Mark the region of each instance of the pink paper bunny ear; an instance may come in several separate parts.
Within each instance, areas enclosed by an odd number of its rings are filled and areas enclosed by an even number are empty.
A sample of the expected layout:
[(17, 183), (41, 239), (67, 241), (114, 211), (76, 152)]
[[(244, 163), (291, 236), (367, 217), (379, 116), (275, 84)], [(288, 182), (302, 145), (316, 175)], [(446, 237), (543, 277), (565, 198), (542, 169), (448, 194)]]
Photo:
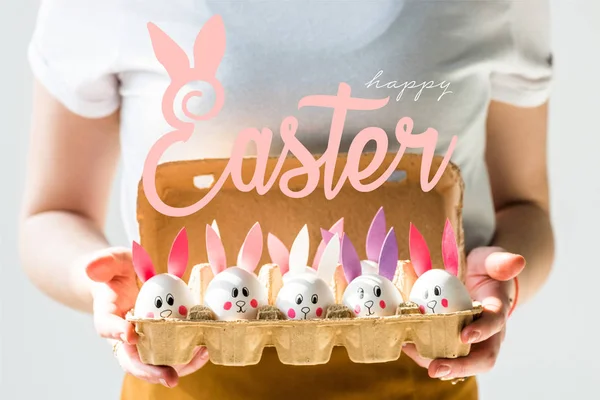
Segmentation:
[(378, 260), (379, 270), (378, 274), (392, 281), (395, 275), (398, 263), (398, 246), (394, 228), (391, 228), (384, 240)]
[(421, 276), (425, 272), (431, 269), (432, 266), (429, 249), (423, 237), (416, 227), (412, 223), (410, 224), (409, 241), (410, 258), (417, 276)]
[(188, 239), (186, 229), (182, 228), (174, 240), (170, 252), (168, 260), (168, 272), (173, 275), (182, 278), (187, 268), (188, 260)]
[(342, 237), (341, 252), (342, 264), (345, 276), (348, 283), (352, 282), (356, 278), (362, 274), (362, 268), (360, 259), (353, 245), (348, 236), (344, 233)]
[(445, 225), (443, 233), (442, 242), (442, 255), (444, 264), (446, 271), (456, 276), (458, 275), (458, 248), (454, 232), (449, 220), (447, 218)]
[(194, 60), (195, 64), (194, 68), (203, 76), (214, 77), (225, 52), (225, 28), (221, 15), (215, 15), (206, 22), (196, 38), (194, 46)]
[(289, 252), (288, 250), (281, 240), (274, 235), (269, 232), (267, 240), (267, 246), (268, 250), (272, 263), (277, 264), (280, 268), (282, 274), (288, 273), (289, 267)]
[(257, 267), (262, 255), (263, 245), (263, 234), (260, 225), (257, 221), (249, 231), (239, 252), (237, 262), (237, 266), (249, 272), (253, 272)]
[(187, 71), (190, 67), (190, 63), (185, 51), (162, 30), (156, 25), (152, 23), (148, 23), (147, 28), (149, 32), (154, 52), (157, 59), (164, 67), (169, 75), (173, 79), (182, 74), (182, 71)]
[(215, 275), (225, 270), (227, 266), (226, 259), (226, 254), (221, 240), (218, 233), (213, 229), (213, 227), (207, 224), (206, 227), (206, 243), (207, 253), (208, 259), (214, 274)]
[(327, 245), (330, 238), (337, 234), (341, 238), (343, 232), (344, 222), (344, 218), (342, 217), (332, 225), (329, 231), (325, 230), (321, 227), (321, 232), (323, 239), (319, 244), (314, 257), (313, 262), (313, 268), (318, 269), (319, 262), (326, 245)]
[(145, 250), (141, 245), (134, 241), (132, 245), (132, 260), (134, 269), (138, 277), (142, 283), (146, 282), (149, 279), (156, 275), (155, 269), (152, 262), (151, 258)]
[(386, 236), (386, 222), (383, 207), (380, 207), (373, 219), (367, 234), (366, 247), (367, 259), (373, 262), (377, 262)]

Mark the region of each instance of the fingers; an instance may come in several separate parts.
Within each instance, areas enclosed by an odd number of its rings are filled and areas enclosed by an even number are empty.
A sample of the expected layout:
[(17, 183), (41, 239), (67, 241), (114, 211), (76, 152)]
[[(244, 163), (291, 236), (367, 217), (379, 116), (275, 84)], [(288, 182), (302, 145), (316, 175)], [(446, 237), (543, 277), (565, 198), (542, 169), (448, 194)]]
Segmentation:
[(525, 268), (525, 260), (523, 256), (506, 252), (496, 252), (488, 255), (485, 260), (485, 269), (491, 278), (501, 281), (507, 281), (512, 279), (520, 273)]
[(429, 377), (447, 379), (462, 378), (472, 376), (490, 371), (495, 365), (502, 340), (502, 333), (498, 333), (486, 341), (473, 345), (469, 356), (453, 359), (439, 359), (432, 361), (428, 368)]
[(195, 353), (191, 361), (187, 364), (176, 369), (179, 377), (185, 376), (195, 372), (204, 366), (208, 362), (209, 358), (208, 352), (205, 347), (199, 347), (195, 349)]
[(520, 255), (507, 252), (503, 249), (499, 247), (482, 247), (472, 250), (466, 259), (470, 269), (489, 276), (493, 279), (501, 281), (507, 281), (512, 279), (522, 271), (526, 263), (524, 257)]
[(415, 362), (419, 366), (427, 369), (433, 360), (424, 358), (420, 356), (416, 349), (416, 347), (411, 343), (407, 343), (402, 347), (402, 351)]
[(481, 317), (471, 323), (464, 328), (461, 333), (461, 339), (463, 343), (477, 343), (485, 341), (502, 330), (506, 322), (508, 311), (507, 303), (503, 300), (493, 285), (486, 285), (481, 287), (477, 297), (482, 299), (481, 303), (483, 307), (483, 311)]
[(86, 273), (91, 280), (101, 283), (106, 283), (113, 279), (116, 275), (125, 273), (128, 269), (132, 269), (131, 257), (129, 249), (123, 248), (110, 248), (96, 253), (91, 257), (91, 261), (87, 263)]
[(133, 344), (137, 343), (138, 336), (135, 331), (133, 324), (116, 315), (108, 313), (94, 313), (94, 322), (97, 333), (103, 338), (120, 340), (128, 344)]
[(117, 350), (116, 356), (120, 364), (124, 371), (138, 378), (153, 384), (161, 384), (170, 388), (175, 387), (178, 383), (178, 375), (174, 368), (165, 366), (158, 366), (148, 365), (141, 362), (136, 346), (125, 344), (120, 344)]

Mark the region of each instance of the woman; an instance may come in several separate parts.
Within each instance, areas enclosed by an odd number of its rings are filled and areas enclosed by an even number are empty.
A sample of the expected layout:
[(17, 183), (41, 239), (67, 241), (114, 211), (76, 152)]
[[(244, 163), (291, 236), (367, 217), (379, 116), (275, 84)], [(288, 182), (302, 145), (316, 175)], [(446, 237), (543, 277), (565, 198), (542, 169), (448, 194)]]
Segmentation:
[[(42, 4), (28, 56), (37, 82), (29, 166), (21, 230), (22, 264), (33, 282), (48, 295), (72, 308), (92, 312), (98, 333), (109, 340), (120, 364), (127, 373), (122, 399), (286, 398), (478, 398), (474, 376), (492, 369), (501, 346), (509, 311), (531, 299), (545, 282), (553, 261), (553, 239), (550, 221), (546, 163), (547, 105), (552, 69), (548, 35), (548, 2), (478, 1), (283, 2), (151, 1), (139, 2), (75, 0), (47, 0)], [(234, 369), (207, 364), (207, 352), (200, 349), (189, 364), (176, 368), (149, 366), (138, 361), (133, 327), (122, 318), (134, 303), (137, 292), (129, 249), (111, 247), (102, 232), (110, 188), (121, 150), (123, 163), (122, 202), (123, 222), (130, 240), (137, 239), (136, 194), (145, 158), (153, 143), (170, 129), (161, 112), (161, 100), (170, 77), (154, 55), (146, 24), (152, 22), (171, 37), (193, 61), (193, 42), (204, 23), (216, 13), (224, 17), (227, 45), (217, 73), (226, 93), (225, 106), (217, 117), (197, 124), (191, 141), (172, 148), (161, 161), (228, 157), (237, 134), (247, 126), (269, 127), (276, 133), (283, 116), (294, 114), (301, 121), (297, 137), (315, 154), (325, 149), (332, 115), (325, 110), (297, 109), (298, 100), (308, 94), (335, 94), (340, 81), (349, 84), (355, 97), (391, 99), (383, 109), (346, 115), (343, 149), (361, 128), (377, 125), (392, 136), (399, 117), (411, 116), (419, 133), (431, 126), (439, 131), (438, 151), (444, 152), (454, 134), (459, 138), (452, 160), (459, 165), (465, 182), (464, 223), (468, 270), (467, 284), (473, 298), (484, 304), (483, 317), (463, 330), (462, 340), (473, 344), (470, 356), (451, 360), (423, 360), (410, 345), (397, 363), (354, 365), (337, 352), (328, 365), (300, 369), (279, 364), (270, 352), (258, 366)], [(200, 82), (189, 86), (205, 94), (191, 106), (198, 115), (212, 107), (213, 89)], [(272, 152), (278, 155), (283, 145), (275, 134)], [(453, 380), (468, 377), (457, 386), (434, 378)], [(279, 378), (264, 380), (275, 372)]]

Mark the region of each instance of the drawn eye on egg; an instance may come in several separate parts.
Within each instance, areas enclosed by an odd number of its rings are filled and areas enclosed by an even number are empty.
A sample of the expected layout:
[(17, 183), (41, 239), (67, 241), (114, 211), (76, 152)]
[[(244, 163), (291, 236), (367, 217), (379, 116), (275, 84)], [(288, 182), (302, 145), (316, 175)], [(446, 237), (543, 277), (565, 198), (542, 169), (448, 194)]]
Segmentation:
[(423, 294), (423, 297), (425, 300), (428, 299), (429, 295), (429, 292), (426, 288)]
[(247, 287), (243, 287), (242, 289), (242, 293), (244, 297), (249, 297), (250, 293), (249, 295), (249, 289)]
[(158, 310), (159, 309), (162, 307), (163, 303), (163, 302), (160, 296), (157, 296), (155, 299), (154, 304)]
[(364, 289), (361, 287), (359, 287), (357, 292), (359, 297), (359, 299), (363, 299), (364, 297)]
[(169, 293), (168, 293), (166, 297), (166, 301), (169, 306), (173, 306), (175, 301), (173, 295)]
[(295, 299), (295, 303), (298, 305), (300, 305), (303, 301), (303, 296), (300, 294), (298, 294)]
[(237, 298), (238, 294), (239, 296), (239, 292), (238, 288), (234, 287), (232, 290), (232, 296), (233, 298)]
[(441, 287), (436, 285), (434, 289), (434, 292), (435, 296), (440, 296), (441, 294)]
[(373, 289), (374, 294), (376, 297), (380, 297), (382, 293), (381, 288), (379, 286), (375, 286)]
[(317, 304), (318, 302), (318, 296), (317, 294), (313, 294), (311, 298), (312, 305), (313, 304)]

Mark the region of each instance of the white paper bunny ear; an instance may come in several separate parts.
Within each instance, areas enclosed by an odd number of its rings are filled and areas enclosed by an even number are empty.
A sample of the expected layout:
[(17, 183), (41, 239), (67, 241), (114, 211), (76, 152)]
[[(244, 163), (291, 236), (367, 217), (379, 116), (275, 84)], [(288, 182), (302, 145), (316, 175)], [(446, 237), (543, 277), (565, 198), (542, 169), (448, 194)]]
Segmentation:
[(208, 260), (214, 275), (216, 275), (221, 272), (227, 268), (226, 259), (226, 254), (221, 240), (219, 236), (215, 230), (211, 226), (207, 224), (205, 233), (206, 239), (206, 245)]
[(211, 225), (212, 228), (219, 238), (221, 237), (218, 226), (216, 220), (213, 220), (212, 224)]
[(331, 282), (332, 279), (339, 262), (340, 256), (341, 246), (340, 239), (337, 232), (329, 241), (324, 250), (321, 257), (317, 271), (317, 276), (322, 279), (327, 283)]
[(307, 266), (309, 251), (310, 239), (307, 225), (304, 225), (295, 239), (292, 245), (290, 250), (289, 269), (291, 273), (300, 273), (304, 272)]
[(257, 267), (262, 255), (263, 245), (263, 237), (261, 228), (258, 222), (253, 225), (253, 226), (248, 233), (238, 255), (237, 266), (249, 272), (253, 272)]

